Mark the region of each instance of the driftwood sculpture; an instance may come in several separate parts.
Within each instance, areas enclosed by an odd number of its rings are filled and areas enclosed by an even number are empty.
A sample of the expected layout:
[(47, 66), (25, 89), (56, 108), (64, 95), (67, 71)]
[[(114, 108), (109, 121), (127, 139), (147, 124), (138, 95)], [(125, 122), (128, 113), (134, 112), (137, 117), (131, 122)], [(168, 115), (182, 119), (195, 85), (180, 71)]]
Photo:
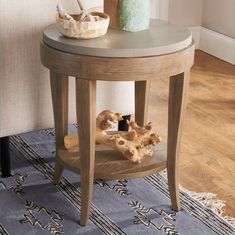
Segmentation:
[[(128, 123), (132, 130), (127, 132), (117, 132), (113, 134), (106, 131), (112, 127), (112, 123), (118, 122), (118, 121), (122, 120), (122, 115), (119, 113), (115, 113), (109, 110), (105, 110), (98, 115), (96, 119), (96, 144), (103, 144), (112, 148), (122, 153), (124, 157), (135, 163), (140, 163), (144, 156), (152, 156), (153, 152), (150, 146), (160, 142), (160, 137), (154, 133), (150, 133), (153, 124), (149, 123), (143, 127), (138, 126), (134, 121), (128, 122)], [(67, 149), (71, 148), (79, 144), (79, 140), (77, 135), (69, 135), (64, 138), (64, 144)]]

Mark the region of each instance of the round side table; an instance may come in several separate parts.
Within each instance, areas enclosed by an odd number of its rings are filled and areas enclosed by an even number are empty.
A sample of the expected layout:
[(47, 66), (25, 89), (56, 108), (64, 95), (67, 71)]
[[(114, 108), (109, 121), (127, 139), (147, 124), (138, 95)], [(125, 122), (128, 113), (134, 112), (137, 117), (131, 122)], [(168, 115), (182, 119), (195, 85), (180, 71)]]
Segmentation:
[[(81, 215), (80, 224), (85, 225), (88, 221), (91, 202), (94, 178), (105, 179), (128, 179), (146, 176), (167, 168), (169, 188), (173, 210), (179, 211), (180, 207), (178, 192), (178, 167), (181, 130), (181, 125), (186, 103), (186, 95), (189, 82), (190, 69), (194, 60), (194, 45), (190, 31), (182, 27), (171, 25), (159, 20), (153, 20), (149, 29), (141, 32), (133, 33), (110, 29), (104, 37), (88, 40), (74, 40), (63, 37), (58, 31), (57, 24), (51, 25), (44, 30), (41, 45), (41, 63), (50, 70), (50, 76), (54, 115), (56, 138), (56, 165), (54, 179), (55, 184), (59, 182), (63, 169), (67, 168), (81, 175)], [(155, 147), (153, 157), (147, 157), (139, 164), (134, 164), (123, 157), (120, 153), (102, 145), (95, 145), (96, 113), (96, 80), (117, 81), (135, 81), (135, 119), (138, 125), (146, 125), (146, 119), (150, 81), (162, 77), (169, 77), (168, 131), (167, 147), (164, 148), (161, 144)], [(68, 131), (68, 76), (74, 76), (76, 80), (76, 102), (79, 142), (79, 147), (68, 150), (64, 149), (64, 137)]]

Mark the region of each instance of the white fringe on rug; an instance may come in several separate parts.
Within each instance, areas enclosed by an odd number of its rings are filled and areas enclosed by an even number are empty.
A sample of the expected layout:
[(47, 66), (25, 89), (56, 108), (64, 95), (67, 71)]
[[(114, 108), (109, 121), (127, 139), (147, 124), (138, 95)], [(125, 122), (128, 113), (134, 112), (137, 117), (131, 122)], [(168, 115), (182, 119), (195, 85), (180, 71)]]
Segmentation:
[(180, 189), (185, 192), (189, 195), (194, 199), (196, 200), (206, 207), (212, 210), (212, 211), (234, 227), (235, 227), (235, 218), (233, 217), (228, 216), (225, 212), (223, 208), (226, 206), (226, 202), (219, 199), (218, 199), (216, 194), (205, 192), (198, 193), (196, 192), (192, 192), (188, 190), (181, 186), (180, 185)]
[[(226, 206), (226, 202), (217, 198), (217, 195), (212, 193), (207, 192), (203, 192), (197, 193), (199, 192), (193, 192), (188, 190), (182, 186), (180, 184), (180, 189), (185, 192), (189, 195), (194, 199), (200, 203), (207, 208), (211, 209), (212, 211), (225, 221), (231, 225), (235, 228), (235, 218), (229, 216), (225, 213), (224, 208)], [(165, 178), (167, 179), (167, 171), (165, 170), (159, 173)]]

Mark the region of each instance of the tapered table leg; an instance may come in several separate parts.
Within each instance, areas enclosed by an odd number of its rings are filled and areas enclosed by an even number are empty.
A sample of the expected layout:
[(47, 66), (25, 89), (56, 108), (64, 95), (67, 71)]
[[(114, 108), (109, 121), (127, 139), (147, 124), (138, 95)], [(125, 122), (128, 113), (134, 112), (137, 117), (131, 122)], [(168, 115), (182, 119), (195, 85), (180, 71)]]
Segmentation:
[(7, 177), (11, 176), (11, 171), (10, 156), (9, 145), (10, 145), (9, 141), (9, 137), (7, 136), (5, 137), (1, 137), (0, 140), (0, 157), (1, 165), (2, 177)]
[(150, 86), (150, 80), (146, 81), (135, 81), (135, 121), (136, 121), (138, 125), (142, 126), (146, 124), (147, 115), (148, 109), (148, 101)]
[[(67, 135), (68, 131), (68, 76), (66, 76), (50, 71), (50, 74), (51, 90), (53, 107), (54, 117), (55, 132), (56, 138), (56, 154), (57, 156), (58, 152), (58, 149), (63, 146), (64, 146), (64, 136)], [(62, 165), (58, 162), (58, 158), (56, 155), (56, 161), (55, 165), (54, 182), (55, 184), (59, 183), (63, 170), (63, 169)]]
[(168, 118), (168, 131), (167, 154), (167, 163), (168, 181), (170, 194), (172, 205), (172, 209), (178, 211), (180, 210), (180, 206), (178, 189), (179, 185), (178, 178), (178, 167), (180, 147), (181, 135), (182, 124), (182, 120), (184, 112), (186, 105), (187, 95), (187, 91), (189, 83), (189, 71), (175, 76), (170, 77), (169, 95)]
[(86, 225), (88, 221), (92, 197), (93, 188), (94, 172), (95, 150), (95, 141), (96, 119), (96, 80), (85, 80), (78, 78), (76, 80), (76, 93), (77, 101), (76, 99), (77, 111), (78, 126), (79, 144), (79, 151), (81, 162), (81, 167), (80, 171), (81, 177), (81, 212), (80, 225)]

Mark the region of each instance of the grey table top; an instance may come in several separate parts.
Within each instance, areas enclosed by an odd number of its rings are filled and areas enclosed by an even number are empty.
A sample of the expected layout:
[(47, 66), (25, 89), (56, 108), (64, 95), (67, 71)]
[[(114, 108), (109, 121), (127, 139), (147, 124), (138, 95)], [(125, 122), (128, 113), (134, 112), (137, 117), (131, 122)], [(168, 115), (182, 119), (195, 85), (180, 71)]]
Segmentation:
[(63, 36), (58, 29), (58, 24), (51, 25), (44, 30), (43, 35), (43, 39), (44, 43), (51, 47), (59, 50), (65, 52), (76, 54), (103, 57), (135, 57), (154, 56), (172, 53), (183, 49), (189, 46), (192, 42), (192, 34), (187, 28), (179, 26), (172, 25), (160, 20), (151, 20), (150, 27), (148, 30), (141, 31), (136, 33), (123, 31), (121, 30), (109, 29), (106, 35), (98, 38), (85, 40), (86, 39), (70, 39)]

